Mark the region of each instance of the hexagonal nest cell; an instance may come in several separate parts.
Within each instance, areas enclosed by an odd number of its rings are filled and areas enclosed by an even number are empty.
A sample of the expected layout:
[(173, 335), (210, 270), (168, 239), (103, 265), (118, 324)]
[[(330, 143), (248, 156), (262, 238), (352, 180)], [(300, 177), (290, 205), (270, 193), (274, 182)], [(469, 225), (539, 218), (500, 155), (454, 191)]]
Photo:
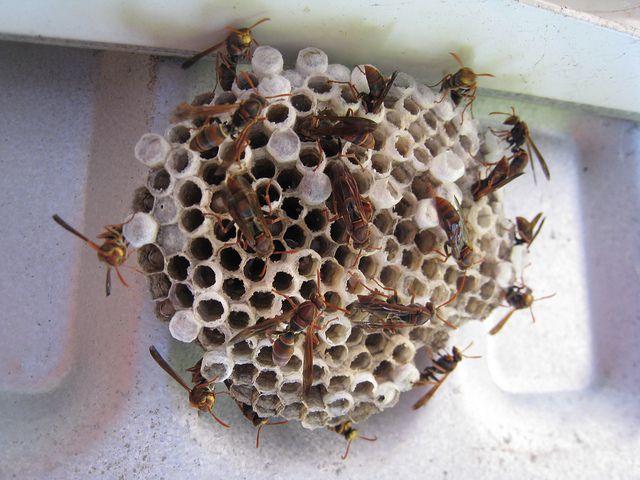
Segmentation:
[[(513, 232), (505, 226), (499, 196), (491, 194), (473, 203), (469, 186), (480, 176), (481, 162), (477, 126), (469, 112), (462, 118), (463, 101), (460, 106), (401, 74), (377, 113), (369, 113), (351, 88), (331, 81), (345, 82), (346, 67), (328, 68), (325, 53), (313, 48), (298, 59), (295, 69), (263, 74), (264, 65), (253, 65), (255, 90), (268, 98), (260, 119), (252, 126), (239, 159), (230, 161), (240, 130), (209, 149), (195, 148), (194, 137), (210, 125), (201, 118), (174, 124), (165, 137), (154, 137), (168, 152), (164, 160), (140, 159), (152, 166), (145, 183), (133, 195), (133, 211), (152, 217), (160, 227), (154, 240), (138, 249), (138, 261), (149, 282), (158, 317), (169, 322), (171, 333), (181, 341), (196, 341), (219, 363), (200, 372), (207, 380), (229, 381), (231, 395), (263, 418), (278, 416), (299, 420), (307, 429), (336, 424), (345, 420), (359, 421), (396, 403), (399, 394), (412, 388), (420, 373), (415, 361), (425, 355), (418, 350), (437, 351), (447, 340), (450, 328), (434, 316), (421, 325), (395, 329), (376, 327), (381, 318), (362, 309), (358, 295), (376, 294), (380, 302), (442, 303), (455, 294), (461, 273), (453, 258), (445, 261), (439, 253), (447, 236), (436, 220), (427, 218), (433, 192), (451, 202), (457, 194), (475, 258), (483, 258), (465, 271), (471, 280), (448, 307), (445, 316), (459, 324), (489, 312), (499, 304), (503, 285), (495, 276), (509, 268)], [(302, 393), (305, 332), (296, 334), (292, 357), (282, 366), (275, 361), (273, 343), (301, 303), (320, 293), (328, 305), (318, 316), (311, 394)], [(341, 117), (350, 108), (354, 117), (366, 117), (376, 122), (372, 150), (350, 143), (349, 138), (320, 138), (314, 143), (299, 133), (307, 118), (329, 110)], [(371, 207), (368, 242), (363, 246), (354, 243), (351, 220), (336, 212), (337, 192), (331, 190), (336, 182), (326, 165), (341, 161), (358, 192)], [(228, 92), (216, 92), (209, 104), (244, 103), (254, 92), (243, 79)], [(281, 315), (270, 337), (262, 333), (230, 343), (239, 332)], [(457, 156), (464, 166), (462, 174), (434, 169), (443, 151)], [(354, 67), (350, 78), (358, 92), (364, 88), (360, 72)], [(260, 239), (272, 238), (273, 248), (261, 255)], [(239, 195), (228, 179), (242, 177)], [(230, 114), (215, 121), (232, 125)]]

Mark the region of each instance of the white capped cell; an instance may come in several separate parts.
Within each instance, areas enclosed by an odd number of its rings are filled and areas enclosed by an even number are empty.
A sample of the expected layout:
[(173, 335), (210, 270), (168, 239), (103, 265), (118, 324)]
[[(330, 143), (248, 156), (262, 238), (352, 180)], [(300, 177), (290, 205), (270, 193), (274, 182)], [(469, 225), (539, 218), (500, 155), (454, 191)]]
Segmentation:
[(328, 58), (325, 52), (315, 47), (309, 47), (299, 51), (296, 63), (296, 69), (302, 74), (308, 76), (308, 75), (319, 74), (326, 72), (328, 65)]
[(169, 323), (169, 329), (171, 334), (176, 340), (187, 343), (193, 342), (196, 339), (201, 328), (201, 324), (197, 320), (195, 316), (191, 310), (179, 310), (174, 314)]
[(465, 168), (463, 160), (452, 152), (447, 150), (439, 154), (432, 159), (429, 170), (433, 176), (442, 182), (454, 182), (463, 176), (465, 172)]
[(222, 348), (208, 351), (203, 355), (200, 372), (202, 376), (209, 381), (221, 382), (230, 377), (233, 369), (233, 364), (230, 358), (227, 356), (226, 349)]
[(402, 196), (399, 190), (395, 187), (393, 183), (390, 183), (388, 178), (383, 178), (374, 181), (369, 191), (369, 199), (374, 206), (378, 209), (392, 208), (395, 205), (401, 200)]
[(134, 150), (134, 154), (137, 159), (147, 167), (153, 168), (162, 166), (171, 147), (168, 141), (158, 134), (148, 133), (142, 136), (135, 146)]
[(305, 81), (305, 77), (301, 73), (296, 70), (292, 70), (286, 69), (281, 75), (288, 80), (293, 88), (301, 88)]
[(428, 109), (432, 107), (437, 99), (435, 94), (432, 89), (422, 84), (417, 84), (416, 87), (411, 94), (411, 98), (423, 109)]
[(338, 82), (350, 82), (351, 72), (347, 66), (340, 64), (331, 64), (327, 66), (326, 75), (331, 79)]
[(272, 75), (262, 78), (258, 87), (258, 93), (265, 97), (271, 97), (279, 95), (289, 94), (291, 91), (291, 83), (285, 77), (278, 75)]
[(156, 239), (156, 243), (163, 251), (165, 255), (172, 255), (183, 250), (186, 243), (186, 239), (176, 224), (172, 224), (168, 225), (164, 225), (160, 228)]
[(326, 201), (329, 197), (331, 193), (331, 182), (328, 176), (322, 172), (309, 169), (305, 173), (297, 189), (297, 191), (303, 201), (310, 205), (318, 205)]
[(283, 128), (273, 132), (266, 146), (268, 152), (276, 162), (284, 164), (290, 163), (296, 161), (300, 152), (301, 143), (297, 134), (290, 128)]
[(462, 192), (460, 188), (456, 183), (447, 182), (443, 183), (436, 188), (436, 194), (450, 202), (453, 206), (457, 208), (457, 202), (462, 202), (463, 196)]
[(351, 82), (355, 89), (360, 93), (369, 93), (370, 91), (367, 79), (365, 73), (364, 74), (366, 65), (362, 64), (364, 65), (359, 65), (353, 68), (351, 72)]
[(258, 77), (262, 77), (275, 75), (279, 75), (282, 71), (284, 62), (282, 54), (276, 49), (270, 46), (263, 45), (256, 48), (252, 54), (251, 63), (253, 71)]
[(123, 235), (133, 248), (139, 248), (144, 245), (155, 242), (159, 229), (159, 225), (155, 218), (151, 215), (143, 212), (139, 212), (134, 214), (131, 218), (123, 224)]
[(154, 207), (151, 213), (155, 220), (162, 225), (169, 224), (176, 221), (178, 209), (173, 198), (169, 196), (157, 198), (154, 204)]
[(439, 219), (434, 200), (432, 199), (422, 199), (417, 204), (414, 219), (417, 226), (421, 229), (427, 229), (435, 227), (439, 225)]
[(414, 364), (403, 364), (395, 367), (392, 373), (392, 380), (401, 392), (409, 390), (413, 388), (414, 383), (418, 381), (420, 377), (420, 373)]

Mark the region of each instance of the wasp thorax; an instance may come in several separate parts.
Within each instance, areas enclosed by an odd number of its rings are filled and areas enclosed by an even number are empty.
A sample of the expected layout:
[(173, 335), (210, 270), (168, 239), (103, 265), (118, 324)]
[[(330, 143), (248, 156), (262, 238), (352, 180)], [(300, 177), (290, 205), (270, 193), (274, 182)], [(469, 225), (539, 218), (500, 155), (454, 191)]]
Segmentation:
[(192, 406), (201, 410), (208, 410), (214, 407), (215, 401), (215, 394), (211, 391), (210, 391), (208, 386), (195, 386), (190, 392), (189, 396), (189, 400)]

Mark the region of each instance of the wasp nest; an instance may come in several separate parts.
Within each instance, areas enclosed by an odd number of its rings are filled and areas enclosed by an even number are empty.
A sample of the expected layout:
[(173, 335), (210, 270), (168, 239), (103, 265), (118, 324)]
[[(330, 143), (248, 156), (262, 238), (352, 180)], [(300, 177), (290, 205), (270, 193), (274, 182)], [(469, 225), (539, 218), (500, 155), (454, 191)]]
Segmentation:
[[(292, 359), (282, 368), (273, 363), (271, 339), (261, 334), (232, 345), (229, 341), (238, 332), (264, 318), (274, 317), (291, 307), (274, 289), (302, 302), (316, 292), (316, 272), (320, 270), (320, 290), (328, 302), (349, 310), (360, 294), (368, 293), (364, 287), (396, 289), (403, 304), (408, 304), (413, 294), (417, 303), (443, 303), (456, 292), (461, 273), (453, 258), (445, 262), (435, 250), (441, 250), (446, 236), (439, 224), (429, 185), (450, 202), (460, 199), (477, 262), (467, 270), (463, 291), (438, 313), (453, 325), (484, 317), (499, 303), (501, 290), (512, 281), (510, 226), (503, 220), (498, 195), (490, 195), (475, 203), (471, 200), (470, 185), (477, 179), (479, 163), (481, 140), (469, 112), (461, 119), (462, 108), (403, 73), (398, 74), (378, 115), (366, 114), (348, 84), (329, 81), (351, 82), (360, 93), (369, 90), (362, 70), (329, 63), (325, 53), (312, 47), (299, 52), (295, 69), (283, 70), (282, 56), (276, 49), (262, 46), (253, 54), (251, 78), (262, 96), (289, 95), (269, 99), (261, 121), (252, 126), (242, 160), (229, 168), (225, 156), (235, 142), (229, 137), (218, 147), (200, 154), (188, 147), (199, 126), (188, 121), (172, 125), (164, 136), (145, 134), (135, 148), (136, 157), (151, 168), (146, 184), (135, 192), (134, 208), (139, 218), (131, 229), (139, 238), (138, 262), (148, 278), (158, 318), (169, 320), (171, 335), (182, 342), (198, 342), (205, 351), (201, 373), (208, 380), (229, 381), (231, 394), (237, 401), (250, 405), (261, 418), (277, 416), (299, 420), (307, 428), (336, 425), (349, 419), (357, 423), (395, 403), (419, 378), (415, 352), (424, 347), (435, 351), (445, 346), (450, 328), (436, 317), (423, 325), (390, 332), (364, 328), (358, 324), (367, 320), (365, 312), (323, 311), (314, 354), (313, 387), (307, 398), (302, 395), (303, 335), (298, 335)], [(229, 170), (248, 179), (267, 212), (266, 189), (273, 215), (284, 219), (271, 225), (276, 252), (266, 261), (236, 244), (238, 230), (219, 199)], [(354, 249), (341, 220), (331, 221), (331, 183), (324, 171), (330, 156), (344, 163), (356, 179), (360, 193), (373, 204), (370, 249)], [(340, 116), (350, 111), (378, 122), (374, 149), (366, 150), (344, 142), (339, 149), (300, 140), (295, 127), (303, 118), (327, 109)], [(252, 93), (252, 87), (241, 80), (229, 91), (206, 98), (211, 105), (240, 102)], [(499, 149), (496, 142), (486, 148)]]

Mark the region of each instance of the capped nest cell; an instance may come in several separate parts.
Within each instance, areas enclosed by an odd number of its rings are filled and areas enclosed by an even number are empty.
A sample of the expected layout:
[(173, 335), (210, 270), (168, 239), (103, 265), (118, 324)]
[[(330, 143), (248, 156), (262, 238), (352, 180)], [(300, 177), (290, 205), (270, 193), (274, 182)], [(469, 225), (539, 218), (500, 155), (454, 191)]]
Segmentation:
[[(258, 93), (268, 98), (260, 120), (251, 126), (240, 161), (228, 160), (237, 139), (232, 134), (217, 146), (200, 152), (191, 147), (203, 122), (188, 120), (171, 125), (164, 136), (146, 133), (135, 148), (136, 157), (150, 168), (146, 184), (134, 193), (134, 210), (155, 220), (152, 235), (140, 234), (146, 243), (138, 246), (138, 258), (149, 283), (158, 318), (169, 321), (170, 333), (181, 342), (198, 342), (206, 352), (201, 373), (207, 380), (228, 381), (233, 399), (250, 406), (262, 419), (277, 416), (300, 421), (305, 428), (337, 425), (348, 420), (358, 422), (397, 403), (400, 393), (412, 389), (420, 374), (415, 361), (444, 347), (451, 328), (435, 315), (423, 325), (392, 330), (366, 326), (379, 320), (357, 308), (358, 295), (370, 293), (364, 286), (391, 294), (395, 290), (401, 303), (443, 304), (457, 292), (463, 274), (452, 257), (445, 262), (440, 252), (447, 237), (438, 222), (433, 193), (454, 203), (459, 200), (476, 262), (467, 269), (464, 287), (453, 301), (437, 313), (456, 327), (468, 320), (486, 317), (499, 303), (502, 289), (513, 280), (510, 228), (502, 215), (499, 195), (491, 194), (474, 203), (469, 187), (479, 177), (480, 160), (493, 152), (480, 152), (481, 137), (469, 111), (462, 120), (462, 107), (400, 72), (378, 112), (368, 113), (347, 83), (351, 81), (359, 92), (368, 90), (360, 69), (330, 64), (324, 52), (313, 48), (301, 50), (294, 69), (283, 70), (282, 56), (275, 49), (263, 46), (253, 57), (251, 77)], [(231, 339), (245, 328), (293, 309), (283, 294), (299, 305), (320, 291), (328, 303), (349, 311), (326, 307), (318, 321), (317, 342), (313, 351), (313, 384), (307, 396), (302, 391), (304, 333), (296, 336), (293, 354), (285, 366), (274, 364), (272, 339), (262, 333), (232, 344)], [(241, 239), (241, 230), (225, 209), (226, 182), (232, 175), (242, 177), (257, 195), (262, 211), (269, 217), (275, 252), (264, 259)], [(360, 194), (371, 203), (370, 241), (365, 248), (355, 247), (343, 219), (336, 218), (328, 166), (340, 161), (355, 179)], [(340, 116), (352, 114), (375, 121), (374, 148), (366, 149), (347, 141), (310, 141), (299, 133), (303, 120), (326, 110)], [(235, 82), (229, 92), (217, 92), (209, 104), (213, 105), (243, 102), (255, 91), (245, 82)], [(229, 122), (233, 112), (219, 116), (219, 122)]]

